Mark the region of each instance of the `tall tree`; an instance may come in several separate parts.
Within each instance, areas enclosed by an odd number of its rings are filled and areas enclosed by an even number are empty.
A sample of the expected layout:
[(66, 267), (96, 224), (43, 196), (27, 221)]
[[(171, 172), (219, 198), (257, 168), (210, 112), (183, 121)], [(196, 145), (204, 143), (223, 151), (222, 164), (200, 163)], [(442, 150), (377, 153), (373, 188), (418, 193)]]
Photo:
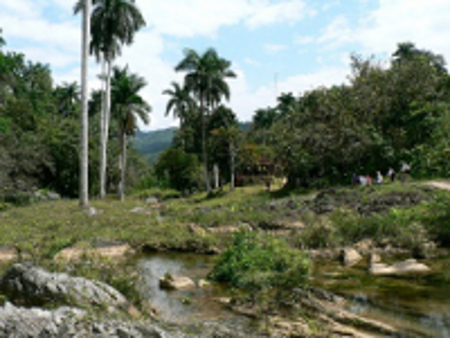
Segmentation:
[(185, 84), (189, 90), (193, 92), (198, 102), (201, 116), (202, 142), (202, 158), (204, 167), (205, 185), (209, 193), (211, 189), (208, 172), (208, 160), (206, 148), (206, 116), (213, 106), (219, 102), (222, 97), (229, 99), (230, 93), (229, 87), (226, 81), (226, 78), (236, 77), (235, 73), (230, 69), (231, 63), (223, 58), (220, 58), (215, 49), (209, 48), (204, 54), (200, 55), (195, 51), (187, 48), (184, 52), (184, 57), (175, 68), (176, 71), (182, 71), (186, 72), (185, 79)]
[(189, 90), (184, 85), (182, 86), (175, 82), (170, 83), (173, 88), (164, 90), (162, 94), (170, 96), (166, 106), (166, 117), (171, 111), (174, 118), (179, 118), (180, 122), (180, 127), (181, 141), (184, 148), (185, 141), (183, 137), (184, 127), (189, 114), (193, 112), (194, 108), (194, 101), (191, 96)]
[[(113, 61), (121, 52), (121, 45), (130, 45), (133, 41), (134, 36), (137, 31), (145, 25), (145, 21), (140, 11), (135, 4), (135, 0), (94, 0), (94, 8), (92, 13), (91, 40), (91, 50), (96, 56), (98, 60), (102, 59), (102, 77), (106, 82), (104, 86), (105, 92), (103, 100), (103, 108), (100, 119), (100, 140), (101, 146), (100, 157), (100, 197), (104, 199), (106, 192), (106, 155), (109, 130), (110, 113), (111, 105), (110, 86), (112, 66)], [(80, 10), (82, 6), (81, 0), (76, 5), (76, 10)]]
[(139, 92), (147, 85), (146, 81), (141, 77), (135, 74), (129, 73), (128, 66), (122, 69), (115, 67), (113, 72), (112, 83), (112, 112), (114, 117), (118, 123), (120, 138), (120, 147), (121, 151), (120, 160), (120, 171), (119, 196), (120, 200), (124, 200), (125, 194), (125, 186), (127, 150), (127, 136), (134, 135), (137, 128), (137, 118), (141, 119), (145, 124), (149, 123), (149, 114), (151, 111), (151, 106), (141, 97)]
[(82, 58), (81, 81), (82, 90), (81, 94), (82, 110), (80, 115), (81, 123), (80, 165), (80, 191), (79, 202), (82, 207), (88, 207), (88, 67), (89, 45), (90, 19), (91, 0), (85, 0), (83, 9), (82, 50)]
[(80, 101), (80, 89), (77, 82), (73, 82), (71, 83), (64, 83), (61, 85), (56, 87), (54, 91), (54, 95), (55, 95), (58, 112), (61, 115), (65, 117), (77, 115), (79, 107)]

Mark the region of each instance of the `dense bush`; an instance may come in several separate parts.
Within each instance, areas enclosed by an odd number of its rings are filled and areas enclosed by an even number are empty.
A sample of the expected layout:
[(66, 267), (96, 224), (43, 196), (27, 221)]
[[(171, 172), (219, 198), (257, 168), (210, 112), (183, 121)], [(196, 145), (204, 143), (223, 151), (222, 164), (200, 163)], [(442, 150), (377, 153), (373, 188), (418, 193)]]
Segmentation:
[(234, 287), (254, 292), (261, 291), (269, 288), (290, 289), (304, 286), (307, 282), (309, 274), (310, 264), (309, 259), (301, 252), (295, 249), (290, 248), (286, 242), (276, 239), (271, 236), (253, 232), (242, 231), (235, 234), (233, 243), (220, 257), (210, 276), (213, 280), (230, 283)]
[(176, 147), (174, 148), (169, 148), (161, 154), (155, 167), (155, 172), (158, 178), (158, 179), (169, 182), (169, 186), (180, 191), (191, 191), (201, 186), (201, 169), (199, 165), (197, 157), (195, 155), (187, 153), (181, 149)]

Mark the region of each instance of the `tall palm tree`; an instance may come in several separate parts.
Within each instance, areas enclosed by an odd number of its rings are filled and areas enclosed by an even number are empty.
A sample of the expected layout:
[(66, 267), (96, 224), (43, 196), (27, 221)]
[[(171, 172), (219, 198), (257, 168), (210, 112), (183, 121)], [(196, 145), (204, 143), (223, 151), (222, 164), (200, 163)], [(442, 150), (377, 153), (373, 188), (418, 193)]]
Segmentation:
[[(103, 107), (100, 119), (100, 149), (100, 197), (104, 198), (106, 194), (106, 156), (109, 127), (111, 104), (111, 76), (112, 64), (114, 60), (121, 52), (121, 45), (129, 45), (133, 42), (134, 34), (145, 25), (145, 21), (140, 11), (135, 4), (135, 0), (94, 0), (94, 8), (92, 13), (91, 42), (90, 46), (91, 52), (95, 54), (98, 60), (102, 59), (102, 77), (105, 81), (104, 87), (105, 93), (103, 100)], [(82, 0), (78, 0), (75, 10), (80, 10), (82, 7)]]
[(219, 57), (215, 49), (209, 48), (204, 54), (200, 55), (194, 50), (188, 48), (184, 52), (184, 57), (175, 68), (176, 71), (183, 71), (187, 73), (185, 76), (185, 84), (188, 89), (193, 92), (198, 101), (201, 117), (202, 139), (202, 158), (204, 166), (205, 183), (207, 191), (211, 191), (208, 172), (208, 162), (206, 148), (206, 127), (205, 116), (212, 107), (220, 101), (223, 96), (228, 100), (230, 95), (229, 87), (225, 79), (227, 78), (236, 77), (235, 73), (230, 70), (231, 62)]
[(149, 123), (149, 114), (151, 111), (151, 106), (141, 97), (139, 93), (147, 84), (144, 78), (129, 72), (127, 67), (122, 69), (115, 67), (113, 71), (112, 84), (112, 112), (116, 121), (117, 119), (120, 138), (120, 147), (121, 151), (120, 160), (120, 169), (121, 173), (119, 187), (119, 196), (120, 200), (124, 200), (127, 146), (127, 136), (134, 135), (137, 128), (137, 118), (141, 119), (145, 124)]
[[(186, 121), (189, 117), (189, 114), (193, 112), (194, 108), (194, 101), (192, 98), (188, 89), (185, 85), (181, 86), (175, 82), (171, 83), (172, 88), (164, 90), (163, 93), (165, 95), (169, 95), (170, 97), (167, 103), (165, 116), (168, 116), (171, 110), (174, 118), (179, 118), (180, 122), (180, 133), (183, 134), (184, 126)], [(184, 146), (184, 141), (182, 138), (182, 142)]]
[(82, 90), (81, 94), (82, 108), (80, 116), (81, 123), (80, 152), (80, 191), (79, 202), (81, 207), (88, 207), (88, 62), (89, 50), (88, 46), (89, 44), (90, 18), (91, 0), (85, 0), (83, 13), (82, 36), (82, 58), (81, 81)]
[(80, 90), (79, 86), (77, 82), (69, 83), (65, 82), (61, 85), (56, 87), (54, 94), (56, 99), (58, 112), (61, 115), (65, 117), (71, 116), (76, 114), (79, 107), (80, 101)]

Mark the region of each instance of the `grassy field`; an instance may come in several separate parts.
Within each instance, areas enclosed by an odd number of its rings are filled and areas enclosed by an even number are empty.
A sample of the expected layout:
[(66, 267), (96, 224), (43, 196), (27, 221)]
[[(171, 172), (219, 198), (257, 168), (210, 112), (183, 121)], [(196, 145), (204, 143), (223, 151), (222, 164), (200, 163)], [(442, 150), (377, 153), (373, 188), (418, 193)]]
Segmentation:
[[(91, 247), (107, 242), (126, 242), (139, 251), (143, 249), (184, 251), (206, 253), (227, 248), (232, 239), (230, 233), (207, 231), (219, 227), (239, 227), (260, 229), (270, 233), (297, 249), (328, 248), (351, 244), (366, 238), (372, 238), (375, 242), (388, 241), (394, 245), (414, 250), (419, 249), (423, 243), (433, 240), (439, 245), (450, 245), (450, 193), (444, 190), (432, 188), (420, 183), (396, 184), (367, 187), (345, 187), (299, 193), (276, 190), (281, 187), (276, 185), (270, 193), (262, 186), (239, 188), (232, 192), (227, 190), (209, 195), (202, 193), (183, 198), (172, 191), (144, 190), (120, 202), (111, 197), (105, 201), (93, 200), (89, 204), (98, 212), (91, 216), (79, 207), (77, 200), (63, 200), (38, 203), (22, 207), (12, 207), (0, 212), (0, 245), (15, 246), (29, 260), (55, 270), (67, 270), (67, 266), (57, 264), (52, 258), (62, 249), (70, 246)], [(127, 276), (130, 272), (112, 262), (71, 265), (76, 273), (111, 283), (126, 293), (132, 293)], [(292, 222), (299, 222), (305, 225), (302, 229), (287, 229), (282, 226)], [(147, 204), (145, 199), (150, 196), (159, 196), (159, 205)], [(123, 274), (117, 273), (122, 268)]]
[[(420, 184), (395, 184), (383, 186), (339, 188), (301, 194), (285, 193), (275, 190), (267, 192), (263, 186), (257, 186), (238, 188), (234, 191), (217, 192), (212, 196), (208, 196), (204, 193), (196, 194), (186, 198), (174, 198), (161, 201), (159, 206), (147, 205), (144, 198), (148, 196), (165, 196), (157, 191), (146, 191), (130, 197), (123, 203), (112, 198), (105, 201), (93, 200), (89, 204), (97, 210), (97, 214), (90, 216), (79, 207), (77, 200), (62, 200), (50, 202), (43, 202), (24, 207), (10, 208), (0, 214), (0, 245), (12, 245), (29, 254), (36, 260), (52, 258), (60, 249), (78, 244), (91, 246), (98, 242), (119, 241), (126, 242), (139, 249), (145, 246), (156, 249), (174, 249), (203, 252), (210, 246), (221, 245), (220, 238), (207, 232), (200, 236), (189, 229), (186, 225), (194, 224), (206, 229), (221, 226), (234, 226), (245, 223), (255, 228), (263, 228), (267, 225), (293, 221), (301, 221), (311, 225), (316, 222), (322, 222), (324, 217), (339, 228), (341, 222), (347, 226), (352, 219), (364, 220), (376, 219), (380, 222), (385, 219), (395, 222), (394, 215), (400, 220), (399, 215), (414, 219), (420, 211), (422, 217), (429, 216), (427, 212), (433, 201), (445, 199), (450, 195), (448, 192), (426, 187)], [(417, 205), (426, 203), (420, 209)]]

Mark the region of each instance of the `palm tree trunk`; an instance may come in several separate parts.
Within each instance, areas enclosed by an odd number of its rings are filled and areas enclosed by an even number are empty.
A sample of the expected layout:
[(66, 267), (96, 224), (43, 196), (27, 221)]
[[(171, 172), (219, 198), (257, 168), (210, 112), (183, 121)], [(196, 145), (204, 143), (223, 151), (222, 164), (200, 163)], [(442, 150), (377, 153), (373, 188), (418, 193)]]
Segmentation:
[(107, 57), (107, 69), (105, 91), (104, 118), (103, 127), (103, 135), (101, 147), (100, 180), (101, 189), (100, 192), (100, 198), (104, 200), (106, 193), (106, 179), (107, 157), (107, 147), (109, 132), (110, 111), (111, 99), (110, 85), (111, 79), (111, 73), (112, 63), (109, 57)]
[(229, 147), (230, 165), (230, 175), (231, 173), (230, 182), (230, 190), (233, 191), (235, 187), (235, 155), (233, 143), (230, 140)]
[(82, 94), (81, 92), (82, 100), (81, 122), (80, 161), (80, 185), (79, 202), (81, 207), (88, 207), (88, 69), (89, 47), (90, 21), (90, 16), (91, 0), (85, 0), (85, 6), (83, 11), (82, 38), (82, 69), (81, 76)]
[(121, 144), (120, 167), (120, 179), (118, 192), (119, 194), (119, 199), (120, 201), (124, 201), (125, 197), (125, 187), (126, 167), (127, 147), (126, 138), (126, 134), (123, 130), (121, 133)]
[(103, 142), (105, 133), (105, 118), (106, 96), (106, 56), (102, 54), (101, 67), (101, 86), (102, 96), (101, 101), (100, 124), (100, 165), (99, 169), (100, 179), (100, 198), (103, 199), (106, 194), (105, 183), (106, 185), (103, 164), (107, 162), (104, 161), (104, 154), (103, 149), (105, 149)]
[(200, 97), (201, 121), (202, 127), (202, 156), (204, 167), (205, 183), (206, 189), (208, 193), (211, 192), (211, 188), (209, 180), (208, 169), (208, 161), (206, 149), (206, 128), (205, 117), (204, 106), (203, 95), (201, 92)]

